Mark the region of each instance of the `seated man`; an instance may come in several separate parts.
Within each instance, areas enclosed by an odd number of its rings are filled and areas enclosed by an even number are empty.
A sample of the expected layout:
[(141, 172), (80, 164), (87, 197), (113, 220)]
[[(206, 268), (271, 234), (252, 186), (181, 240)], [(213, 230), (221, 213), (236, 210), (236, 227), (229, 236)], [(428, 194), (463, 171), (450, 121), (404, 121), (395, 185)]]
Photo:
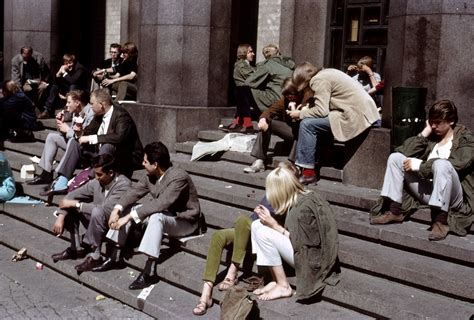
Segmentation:
[[(91, 107), (88, 103), (89, 99), (88, 95), (85, 91), (77, 90), (70, 90), (66, 96), (66, 103), (67, 113), (63, 112), (58, 113), (56, 117), (57, 132), (52, 132), (48, 134), (45, 143), (39, 165), (42, 169), (42, 173), (33, 179), (25, 182), (32, 185), (45, 184), (50, 184), (53, 180), (53, 174), (52, 170), (54, 160), (56, 156), (58, 149), (66, 150), (68, 140), (73, 138), (77, 139), (82, 132), (82, 128), (88, 127), (94, 115)], [(71, 127), (66, 121), (67, 116), (72, 120)]]
[(138, 57), (138, 50), (135, 44), (131, 42), (128, 42), (123, 45), (122, 50), (123, 59), (121, 64), (119, 66), (111, 68), (103, 69), (103, 73), (107, 72), (110, 76), (102, 81), (101, 84), (104, 87), (110, 88), (116, 95), (114, 102), (122, 101), (128, 96), (136, 97), (137, 89), (136, 81), (137, 83)]
[(65, 54), (63, 57), (63, 64), (56, 74), (55, 84), (51, 87), (50, 92), (45, 104), (45, 110), (37, 117), (40, 119), (50, 118), (54, 116), (54, 111), (56, 108), (64, 106), (64, 103), (60, 101), (61, 95), (65, 95), (70, 90), (87, 90), (88, 74), (84, 66), (81, 65), (76, 59), (75, 55), (71, 54)]
[(114, 75), (114, 72), (110, 73), (106, 72), (107, 69), (112, 68), (116, 68), (120, 65), (122, 61), (121, 54), (121, 45), (117, 43), (112, 43), (109, 50), (110, 58), (103, 61), (98, 69), (92, 73), (93, 78), (95, 82), (95, 89), (99, 88), (101, 83), (104, 79), (108, 79), (109, 77)]
[[(53, 227), (53, 232), (58, 235), (62, 234), (65, 227), (70, 233), (71, 246), (62, 252), (51, 256), (54, 262), (61, 260), (73, 259), (84, 257), (85, 253), (90, 250), (91, 252), (83, 262), (75, 267), (77, 271), (81, 272), (90, 271), (103, 263), (101, 255), (101, 247), (102, 241), (108, 229), (107, 222), (114, 205), (131, 186), (131, 181), (123, 175), (118, 173), (115, 168), (114, 158), (108, 154), (104, 154), (95, 158), (92, 164), (96, 179), (89, 180), (87, 183), (66, 195), (59, 205), (60, 209), (56, 220)], [(84, 236), (84, 247), (79, 232), (79, 222), (83, 223), (87, 230)], [(82, 245), (85, 249), (80, 249)]]
[(15, 181), (10, 167), (7, 159), (4, 154), (0, 152), (0, 202), (4, 202), (10, 200), (14, 197), (16, 190)]
[[(107, 237), (123, 247), (131, 221), (137, 224), (146, 223), (146, 228), (138, 250), (148, 256), (144, 270), (128, 288), (132, 289), (142, 289), (158, 281), (156, 273), (156, 267), (160, 251), (163, 233), (177, 237), (186, 236), (192, 234), (198, 230), (204, 220), (201, 211), (196, 189), (190, 177), (184, 170), (172, 166), (168, 150), (162, 142), (154, 142), (145, 147), (143, 164), (147, 174), (124, 195), (118, 202), (111, 214), (109, 221), (110, 230)], [(134, 203), (148, 194), (154, 199), (145, 202), (142, 206), (129, 209)], [(109, 270), (116, 262), (110, 262), (111, 267), (103, 268)]]
[(17, 83), (11, 80), (7, 80), (3, 82), (2, 89), (3, 97), (0, 101), (0, 140), (7, 137), (12, 141), (19, 142), (34, 141), (33, 131), (39, 128), (32, 102), (21, 90)]
[(113, 106), (111, 97), (107, 89), (99, 89), (91, 93), (91, 103), (94, 117), (89, 125), (83, 130), (83, 134), (77, 139), (70, 139), (65, 154), (61, 160), (56, 170), (59, 175), (56, 181), (49, 191), (41, 193), (42, 196), (49, 196), (57, 194), (65, 194), (67, 191), (67, 181), (72, 178), (74, 171), (78, 166), (81, 160), (88, 161), (96, 156), (100, 154), (108, 153), (114, 155), (117, 162), (117, 167), (121, 172), (130, 177), (142, 158), (142, 145), (139, 138), (137, 129), (135, 124), (129, 113), (123, 108), (119, 106)]
[(290, 76), (296, 65), (292, 58), (286, 57), (280, 55), (280, 51), (276, 45), (268, 45), (263, 48), (262, 52), (266, 60), (257, 64), (255, 71), (246, 78), (245, 85), (251, 88), (252, 95), (261, 113), (264, 111), (274, 102), (281, 98), (281, 87), (284, 79)]
[(474, 176), (473, 172), (474, 152), (474, 135), (464, 126), (457, 124), (458, 119), (456, 106), (450, 100), (442, 100), (433, 104), (428, 112), (428, 120), (424, 129), (419, 135), (410, 138), (389, 157), (381, 194), (382, 198), (378, 205), (372, 209), (370, 224), (401, 223), (409, 212), (417, 207), (420, 203), (430, 205), (433, 223), (429, 239), (433, 241), (445, 239), (450, 230), (459, 235), (466, 235), (466, 228), (470, 226), (474, 220), (472, 209), (474, 205)]
[(34, 51), (32, 47), (25, 46), (20, 49), (20, 53), (13, 57), (11, 61), (11, 79), (17, 83), (18, 85), (32, 101), (36, 107), (41, 108), (43, 107), (46, 97), (50, 79), (50, 71), (41, 53)]
[(299, 125), (299, 121), (293, 120), (286, 112), (292, 106), (296, 107), (305, 104), (308, 100), (312, 98), (314, 93), (310, 90), (306, 90), (304, 93), (299, 93), (294, 85), (291, 77), (287, 77), (282, 84), (282, 91), (283, 97), (274, 103), (266, 110), (261, 114), (258, 126), (260, 130), (250, 155), (257, 158), (250, 167), (243, 168), (245, 173), (254, 173), (265, 170), (265, 161), (270, 143), (271, 135), (274, 134), (285, 140), (285, 145), (294, 145), (288, 158), (293, 162), (295, 161), (295, 146), (294, 141), (297, 140)]

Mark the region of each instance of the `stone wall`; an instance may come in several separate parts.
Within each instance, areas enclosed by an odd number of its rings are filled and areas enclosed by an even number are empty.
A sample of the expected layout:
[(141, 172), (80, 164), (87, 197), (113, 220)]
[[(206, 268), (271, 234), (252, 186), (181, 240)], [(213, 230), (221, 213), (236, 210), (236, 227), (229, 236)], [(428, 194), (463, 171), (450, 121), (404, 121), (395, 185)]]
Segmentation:
[(112, 0), (106, 0), (106, 30), (104, 52), (104, 57), (107, 58), (109, 57), (109, 50), (110, 44), (114, 43), (118, 43), (123, 44), (121, 37), (120, 39), (121, 23), (121, 12), (122, 6), (120, 1)]
[(387, 82), (384, 106), (384, 125), (390, 126), (390, 120), (392, 115), (390, 89), (395, 86), (405, 86), (426, 87), (428, 90), (426, 107), (434, 102), (441, 99), (450, 99), (457, 105), (460, 122), (474, 130), (474, 110), (472, 106), (472, 100), (474, 89), (472, 52), (474, 28), (474, 2), (470, 1), (454, 0), (410, 1), (391, 1), (390, 10), (387, 57), (385, 74)]

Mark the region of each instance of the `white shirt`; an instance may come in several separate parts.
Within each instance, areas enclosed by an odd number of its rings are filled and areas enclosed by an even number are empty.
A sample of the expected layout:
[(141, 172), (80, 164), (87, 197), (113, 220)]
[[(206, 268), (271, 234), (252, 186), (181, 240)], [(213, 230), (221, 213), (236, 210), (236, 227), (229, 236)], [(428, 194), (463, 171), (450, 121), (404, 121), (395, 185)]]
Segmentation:
[(98, 142), (98, 135), (104, 135), (107, 133), (113, 111), (114, 110), (113, 105), (112, 105), (108, 112), (105, 113), (103, 117), (102, 122), (98, 130), (97, 135), (93, 135), (89, 136), (89, 144), (97, 144)]
[[(452, 136), (449, 141), (443, 145), (441, 146), (437, 143), (429, 155), (427, 159), (427, 160), (434, 159), (448, 159), (452, 148), (452, 144), (453, 138)], [(412, 158), (412, 170), (415, 171), (419, 171), (420, 166), (423, 160), (415, 158)]]

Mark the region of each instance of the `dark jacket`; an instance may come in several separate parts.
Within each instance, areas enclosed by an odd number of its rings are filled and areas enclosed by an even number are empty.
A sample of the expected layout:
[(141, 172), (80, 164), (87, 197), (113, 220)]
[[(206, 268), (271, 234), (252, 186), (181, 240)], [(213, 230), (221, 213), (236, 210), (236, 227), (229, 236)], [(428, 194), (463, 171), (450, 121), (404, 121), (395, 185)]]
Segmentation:
[[(116, 148), (116, 154), (117, 166), (123, 170), (122, 172), (128, 175), (135, 168), (139, 167), (143, 160), (143, 149), (136, 126), (131, 116), (123, 107), (114, 104), (114, 109), (111, 117), (109, 126), (106, 134), (98, 135), (98, 144), (113, 144)], [(102, 122), (103, 115), (94, 117), (89, 125), (84, 130), (84, 135), (96, 135)]]
[(31, 101), (21, 90), (20, 92), (4, 98), (0, 99), (0, 122), (2, 126), (1, 130), (11, 129), (34, 130), (38, 130), (38, 124), (33, 103)]
[(266, 60), (258, 65), (255, 70), (245, 81), (245, 85), (250, 87), (255, 101), (262, 112), (281, 97), (281, 86), (285, 78), (291, 76), (296, 64), (290, 57), (276, 56)]
[(72, 86), (73, 85), (81, 89), (85, 90), (89, 87), (87, 85), (89, 78), (89, 73), (85, 67), (78, 62), (77, 61), (72, 70), (72, 71), (68, 72), (66, 76), (57, 78), (57, 81), (65, 83), (68, 87)]
[(293, 246), (296, 278), (296, 298), (300, 300), (310, 298), (322, 292), (326, 284), (335, 285), (338, 281), (339, 275), (334, 272), (338, 253), (338, 233), (334, 214), (327, 201), (324, 200), (314, 191), (307, 194), (298, 196), (297, 203), (289, 211), (287, 215), (285, 224), (290, 233), (290, 240)]
[[(448, 213), (448, 224), (451, 231), (459, 235), (463, 236), (467, 233), (466, 228), (474, 222), (474, 216), (472, 210), (474, 206), (474, 135), (465, 126), (457, 124), (454, 131), (451, 153), (448, 160), (453, 166), (459, 177), (463, 191), (463, 206), (457, 210), (451, 209)], [(437, 159), (426, 160), (438, 141), (418, 136), (414, 136), (406, 140), (396, 151), (401, 153), (408, 157), (414, 157), (423, 160), (420, 166), (419, 173), (421, 177), (429, 179), (433, 177), (432, 165)], [(402, 202), (402, 212), (407, 213), (423, 206), (405, 191)], [(376, 216), (382, 214), (382, 209), (383, 199), (380, 199), (377, 204), (371, 211), (371, 216)]]

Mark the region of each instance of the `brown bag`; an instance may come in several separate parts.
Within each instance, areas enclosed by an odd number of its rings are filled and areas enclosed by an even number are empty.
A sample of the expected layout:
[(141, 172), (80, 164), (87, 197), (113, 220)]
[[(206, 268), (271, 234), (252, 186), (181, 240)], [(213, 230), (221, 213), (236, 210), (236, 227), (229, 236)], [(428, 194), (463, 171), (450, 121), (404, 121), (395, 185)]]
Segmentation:
[(220, 303), (221, 310), (220, 319), (223, 320), (231, 320), (254, 319), (259, 319), (259, 312), (256, 301), (252, 297), (245, 289), (239, 286), (233, 286), (228, 289), (223, 299)]

